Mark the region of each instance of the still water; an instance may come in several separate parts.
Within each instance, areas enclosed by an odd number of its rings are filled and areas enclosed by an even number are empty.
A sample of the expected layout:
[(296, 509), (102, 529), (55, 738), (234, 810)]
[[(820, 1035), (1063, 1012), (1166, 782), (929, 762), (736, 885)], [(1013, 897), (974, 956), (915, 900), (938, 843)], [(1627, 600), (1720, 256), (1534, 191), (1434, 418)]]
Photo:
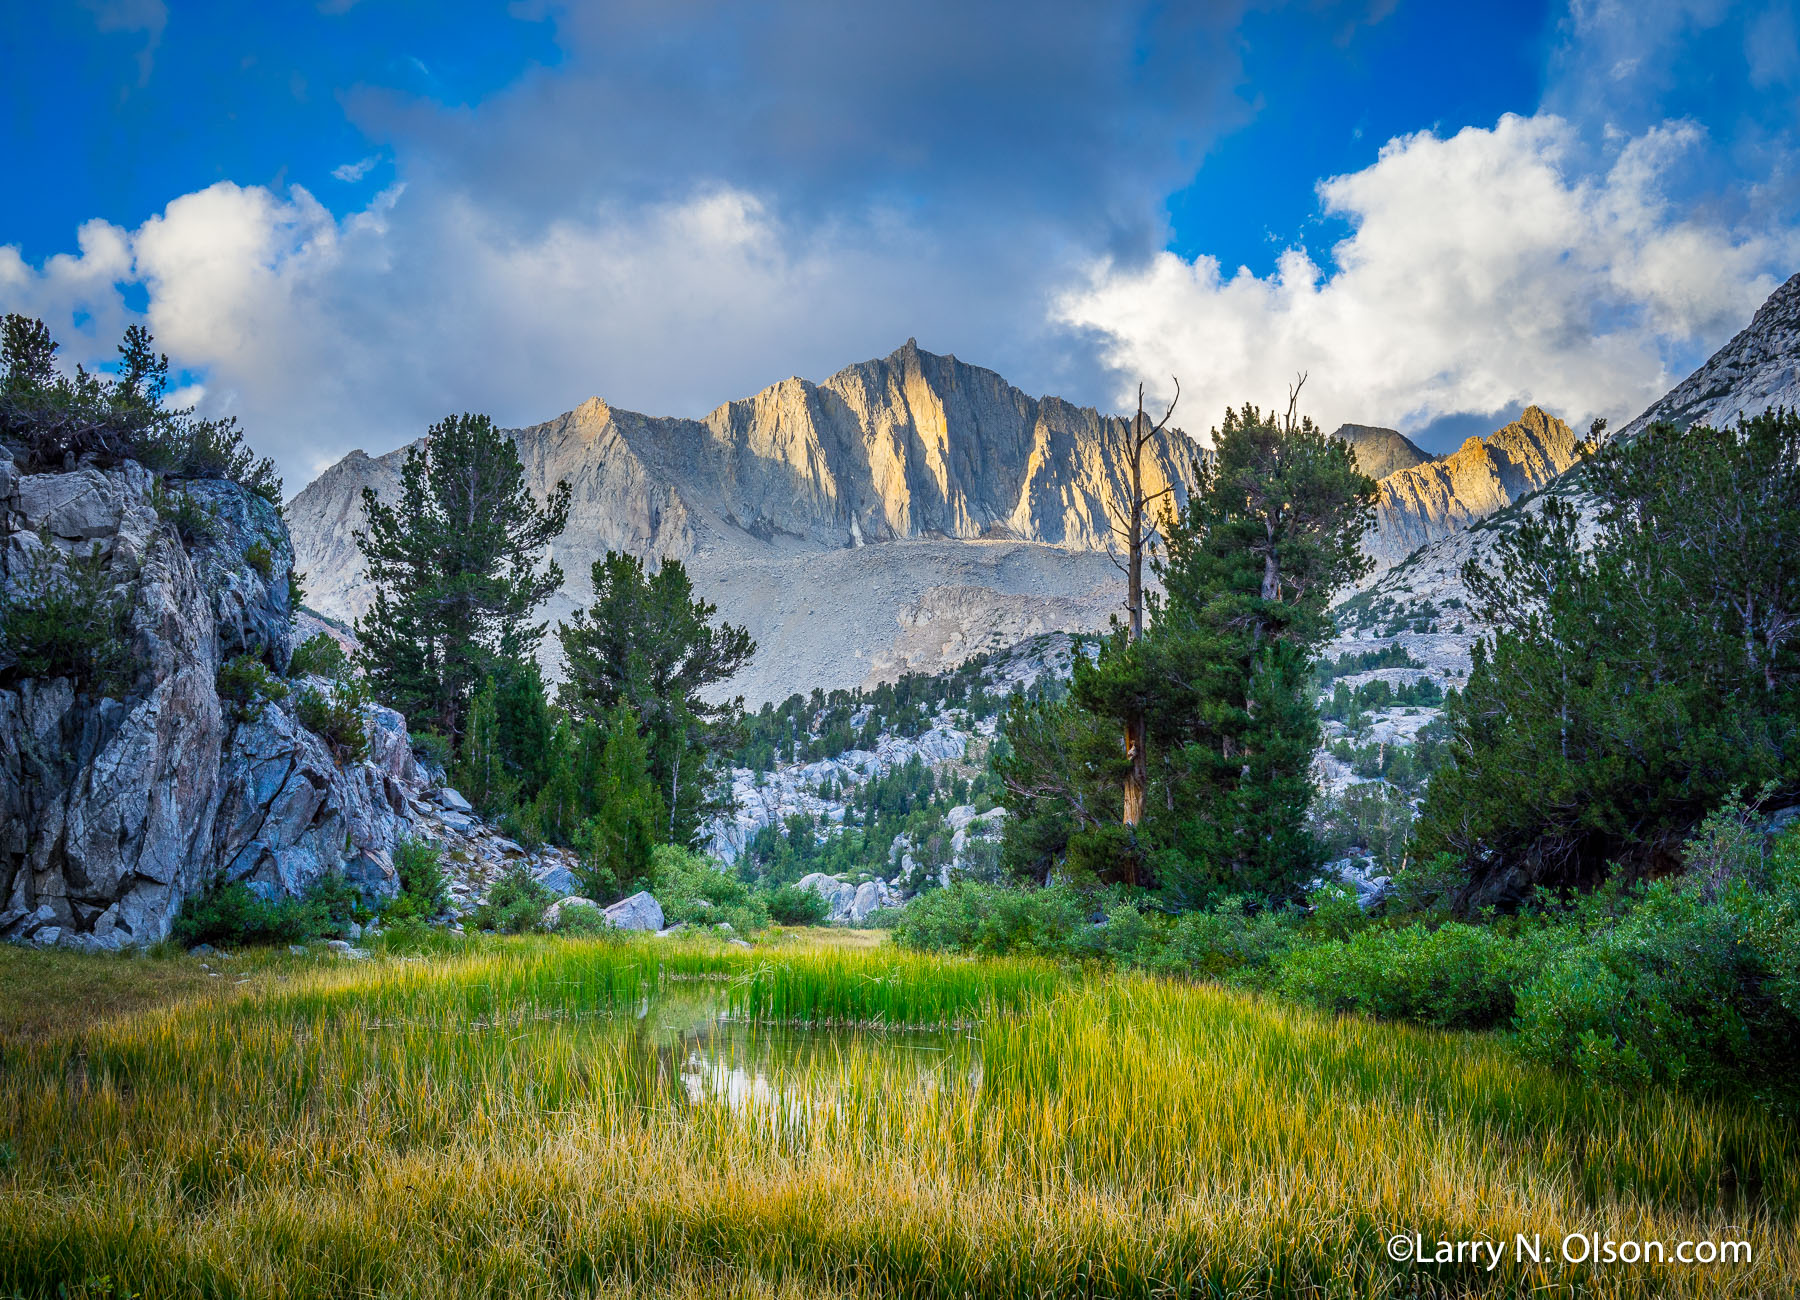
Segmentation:
[(665, 1087), (677, 1085), (690, 1103), (722, 1102), (734, 1108), (796, 1113), (806, 1105), (803, 1096), (818, 1102), (820, 1081), (878, 1078), (896, 1106), (912, 1097), (945, 1089), (979, 1089), (982, 1068), (970, 1034), (953, 1030), (890, 1029), (762, 1023), (731, 1017), (724, 990), (713, 980), (665, 984), (658, 992), (641, 1000), (631, 1015), (635, 1049)]

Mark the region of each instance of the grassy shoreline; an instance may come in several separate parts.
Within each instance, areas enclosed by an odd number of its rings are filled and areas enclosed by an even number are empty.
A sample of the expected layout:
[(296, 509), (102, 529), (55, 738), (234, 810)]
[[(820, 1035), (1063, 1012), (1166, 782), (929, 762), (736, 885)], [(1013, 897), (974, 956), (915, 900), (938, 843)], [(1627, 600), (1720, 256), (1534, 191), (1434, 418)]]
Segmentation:
[[(739, 950), (664, 942), (520, 940), (473, 944), (468, 952), (351, 964), (274, 957), (246, 985), (48, 1034), (11, 1037), (0, 1050), (0, 1242), (0, 1295), (764, 1295), (1753, 1295), (1778, 1293), (1799, 1271), (1800, 1139), (1776, 1120), (1665, 1094), (1606, 1094), (1515, 1060), (1489, 1039), (1338, 1018), (1228, 990), (1118, 974), (1067, 975), (1037, 962), (926, 957), (883, 948)], [(956, 1025), (936, 1087), (872, 1035), (851, 1035), (797, 1061), (776, 1080), (778, 1105), (692, 1101), (630, 1010), (663, 979), (722, 976), (735, 1013), (751, 1020)], [(1410, 1268), (1386, 1260), (1385, 1237), (1415, 1230), (1431, 1241), (1596, 1231), (1616, 1239), (1751, 1239), (1751, 1266)]]

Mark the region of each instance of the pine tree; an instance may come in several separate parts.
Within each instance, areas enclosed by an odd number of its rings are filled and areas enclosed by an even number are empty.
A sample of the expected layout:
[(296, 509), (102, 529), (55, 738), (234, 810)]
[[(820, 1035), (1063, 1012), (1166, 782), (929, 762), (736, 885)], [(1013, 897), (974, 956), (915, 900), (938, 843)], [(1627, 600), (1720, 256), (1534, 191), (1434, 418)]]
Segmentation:
[(1146, 673), (1158, 696), (1151, 745), (1164, 756), (1165, 787), (1158, 817), (1162, 883), (1183, 899), (1197, 902), (1218, 893), (1290, 894), (1317, 863), (1303, 820), (1312, 794), (1309, 770), (1318, 735), (1311, 662), (1332, 631), (1327, 607), (1332, 594), (1368, 568), (1359, 543), (1371, 520), (1376, 484), (1358, 471), (1350, 445), (1324, 434), (1309, 418), (1296, 418), (1297, 386), (1284, 418), (1245, 405), (1214, 431), (1214, 455), (1184, 516), (1167, 534), (1167, 560), (1158, 567), (1165, 593), (1157, 609), (1157, 634), (1148, 645)]
[(469, 710), (461, 753), (451, 773), (460, 791), (476, 808), (486, 812), (499, 811), (510, 804), (517, 785), (507, 771), (502, 750), (498, 713), (498, 693), (495, 678), (489, 677), (475, 694)]
[[(1311, 662), (1331, 629), (1326, 606), (1334, 591), (1364, 570), (1359, 541), (1371, 518), (1375, 484), (1357, 470), (1350, 448), (1295, 415), (1298, 388), (1283, 419), (1247, 407), (1228, 413), (1184, 515), (1164, 526), (1166, 555), (1156, 566), (1165, 594), (1152, 602), (1150, 628), (1141, 639), (1117, 627), (1093, 662), (1079, 655), (1067, 703), (1013, 707), (1002, 729), (1012, 753), (998, 768), (1011, 810), (1004, 860), (1015, 871), (1043, 878), (1060, 862), (1072, 877), (1155, 885), (1177, 906), (1197, 906), (1222, 893), (1289, 896), (1317, 863), (1303, 820), (1311, 797), (1309, 768), (1318, 737)], [(1147, 786), (1143, 820), (1134, 828), (1120, 818), (1133, 755), (1117, 742), (1116, 724), (1144, 719)]]
[(422, 445), (408, 448), (398, 501), (384, 504), (370, 488), (363, 491), (367, 525), (354, 535), (368, 561), (375, 602), (356, 628), (363, 645), (361, 664), (380, 697), (415, 722), (462, 742), (466, 715), (476, 687), (505, 661), (519, 661), (532, 652), (545, 629), (528, 621), (532, 612), (562, 584), (562, 573), (554, 560), (539, 568), (544, 550), (566, 525), (571, 489), (561, 482), (541, 507), (530, 495), (515, 447), (484, 414), (448, 417), (430, 429)]
[(624, 704), (630, 711), (647, 746), (649, 767), (668, 817), (664, 838), (686, 846), (715, 805), (713, 770), (718, 757), (734, 744), (733, 725), (742, 712), (742, 698), (710, 703), (702, 693), (736, 674), (754, 653), (755, 643), (743, 627), (715, 621), (716, 607), (695, 595), (682, 563), (668, 559), (652, 574), (633, 556), (612, 552), (592, 567), (594, 603), (559, 627), (567, 674), (559, 698), (572, 716), (611, 727), (615, 709)]
[(649, 876), (653, 849), (661, 841), (666, 812), (650, 771), (649, 756), (632, 707), (621, 702), (610, 713), (589, 790), (597, 809), (579, 829), (576, 838), (590, 895), (603, 901), (623, 895)]
[(1471, 562), (1464, 575), (1478, 610), (1498, 630), (1477, 646), (1467, 687), (1449, 707), (1451, 761), (1433, 777), (1417, 829), (1419, 851), (1452, 853), (1468, 873), (1463, 905), (1517, 902), (1532, 886), (1590, 886), (1619, 864), (1632, 873), (1672, 868), (1687, 832), (1734, 789), (1800, 791), (1800, 514), (1800, 415), (1779, 411), (1724, 430), (1658, 424), (1629, 440), (1589, 449), (1580, 482), (1599, 513), (1598, 534), (1587, 548), (1576, 508), (1554, 497), (1500, 535), (1492, 568)]

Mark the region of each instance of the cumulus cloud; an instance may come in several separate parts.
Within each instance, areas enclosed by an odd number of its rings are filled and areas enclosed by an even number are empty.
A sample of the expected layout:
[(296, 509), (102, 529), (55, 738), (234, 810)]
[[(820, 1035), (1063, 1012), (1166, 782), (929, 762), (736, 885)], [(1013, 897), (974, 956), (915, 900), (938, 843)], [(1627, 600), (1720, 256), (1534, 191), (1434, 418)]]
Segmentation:
[(1800, 249), (1791, 231), (1735, 228), (1694, 216), (1669, 200), (1660, 181), (1703, 141), (1695, 127), (1675, 122), (1615, 141), (1601, 168), (1589, 170), (1578, 131), (1560, 116), (1505, 117), (1492, 129), (1468, 128), (1446, 139), (1425, 132), (1392, 140), (1368, 169), (1320, 183), (1320, 205), (1352, 227), (1323, 267), (1305, 249), (1289, 248), (1268, 277), (1163, 253), (1138, 268), (1102, 263), (1057, 306), (1062, 320), (1100, 335), (1108, 361), (1126, 377), (1180, 377), (1190, 424), (1210, 425), (1229, 404), (1280, 400), (1298, 370), (1309, 373), (1306, 407), (1328, 427), (1352, 421), (1415, 429), (1439, 417), (1500, 411), (1533, 401), (1579, 425), (1594, 417), (1630, 418), (1673, 383), (1701, 340), (1714, 344), (1742, 325)]
[[(221, 182), (175, 200), (133, 232), (95, 221), (82, 229), (80, 256), (56, 257), (33, 269), (11, 248), (0, 248), (0, 309), (29, 311), (50, 321), (71, 360), (105, 359), (127, 320), (126, 291), (147, 295), (143, 318), (172, 359), (204, 380), (194, 393), (204, 413), (238, 415), (259, 450), (273, 455), (293, 490), (353, 447), (385, 452), (448, 412), (479, 409), (512, 426), (543, 420), (593, 395), (652, 413), (698, 414), (795, 372), (814, 377), (897, 346), (912, 332), (948, 351), (960, 340), (1049, 329), (1040, 304), (1036, 319), (1016, 320), (1016, 263), (968, 268), (961, 248), (930, 237), (900, 214), (877, 209), (858, 221), (795, 226), (753, 193), (730, 187), (704, 187), (683, 198), (638, 205), (597, 204), (524, 235), (467, 195), (388, 189), (365, 209), (340, 219), (298, 185), (285, 192)], [(1073, 273), (1075, 264), (1029, 241), (1013, 254)]]

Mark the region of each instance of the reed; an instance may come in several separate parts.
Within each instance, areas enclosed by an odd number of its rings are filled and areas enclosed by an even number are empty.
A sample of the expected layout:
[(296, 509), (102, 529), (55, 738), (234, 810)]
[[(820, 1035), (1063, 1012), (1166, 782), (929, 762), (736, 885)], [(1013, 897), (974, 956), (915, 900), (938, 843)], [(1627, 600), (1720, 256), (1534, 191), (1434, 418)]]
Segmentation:
[[(0, 1137), (12, 1156), (0, 1179), (0, 1295), (287, 1296), (977, 1296), (1776, 1295), (1799, 1273), (1800, 1152), (1792, 1128), (1764, 1116), (1664, 1095), (1604, 1095), (1517, 1062), (1492, 1040), (1328, 1017), (1226, 991), (1125, 976), (1068, 977), (1035, 962), (964, 961), (876, 951), (749, 952), (668, 942), (520, 940), (452, 956), (306, 969), (269, 988), (13, 1045), (0, 1054)], [(1454, 1240), (1597, 1231), (1617, 1239), (1750, 1239), (1757, 1257), (1749, 1266), (1409, 1268), (1387, 1260), (1382, 1242), (1401, 1230)], [(738, 1019), (736, 1046), (714, 1064), (733, 1087), (697, 1086), (689, 1044), (664, 1042), (639, 1013), (648, 1000), (702, 992)]]

